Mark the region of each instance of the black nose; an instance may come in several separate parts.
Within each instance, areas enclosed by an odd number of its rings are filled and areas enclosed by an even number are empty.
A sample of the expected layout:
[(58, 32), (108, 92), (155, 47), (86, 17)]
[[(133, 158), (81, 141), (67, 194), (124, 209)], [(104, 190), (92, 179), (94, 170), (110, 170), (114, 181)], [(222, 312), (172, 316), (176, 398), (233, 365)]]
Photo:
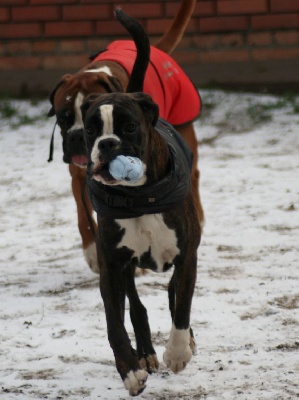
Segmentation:
[(69, 132), (69, 137), (68, 139), (71, 145), (74, 146), (79, 145), (79, 146), (84, 144), (84, 133), (83, 129), (77, 129), (79, 130), (74, 130)]
[(105, 153), (110, 152), (114, 150), (118, 147), (119, 143), (120, 142), (113, 138), (106, 138), (108, 139), (103, 139), (99, 141), (98, 147), (100, 151), (100, 152)]

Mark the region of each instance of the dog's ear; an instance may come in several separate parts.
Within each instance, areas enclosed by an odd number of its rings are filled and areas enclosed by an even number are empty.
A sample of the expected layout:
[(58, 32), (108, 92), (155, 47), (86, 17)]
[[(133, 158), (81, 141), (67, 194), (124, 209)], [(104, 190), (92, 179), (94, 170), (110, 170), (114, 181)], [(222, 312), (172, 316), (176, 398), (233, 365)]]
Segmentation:
[(53, 90), (50, 95), (50, 101), (52, 105), (52, 106), (47, 115), (49, 117), (51, 117), (55, 115), (56, 114), (54, 106), (54, 98), (57, 91), (60, 86), (65, 83), (66, 79), (71, 77), (73, 75), (68, 74), (66, 75), (64, 75), (62, 79), (56, 86)]
[(131, 93), (132, 98), (137, 102), (143, 111), (148, 117), (150, 121), (150, 123), (154, 126), (156, 125), (159, 115), (159, 106), (152, 100), (151, 96), (148, 95), (142, 92)]
[(97, 99), (100, 95), (96, 93), (92, 93), (85, 97), (83, 102), (80, 108), (81, 108), (81, 111), (83, 123), (85, 120), (86, 114), (89, 108), (93, 102), (93, 101)]

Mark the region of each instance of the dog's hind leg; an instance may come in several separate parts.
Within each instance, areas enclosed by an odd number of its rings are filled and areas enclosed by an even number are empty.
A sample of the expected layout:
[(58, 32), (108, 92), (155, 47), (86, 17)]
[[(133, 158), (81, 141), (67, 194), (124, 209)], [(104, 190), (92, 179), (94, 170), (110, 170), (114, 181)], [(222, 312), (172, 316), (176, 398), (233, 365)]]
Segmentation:
[[(77, 207), (78, 220), (78, 224), (79, 230), (82, 240), (82, 245), (85, 258), (89, 266), (93, 272), (97, 273), (99, 272), (98, 261), (96, 251), (96, 247), (93, 235), (90, 226), (82, 200), (81, 193), (82, 189), (85, 179), (86, 171), (80, 167), (70, 164), (69, 169), (72, 179), (72, 188)], [(85, 198), (89, 213), (92, 217), (92, 207), (88, 198), (87, 191), (85, 187)], [(92, 219), (95, 231), (96, 229), (96, 222)]]
[(130, 304), (130, 315), (132, 324), (134, 329), (136, 340), (137, 351), (138, 357), (141, 367), (149, 372), (149, 373), (157, 371), (159, 366), (159, 362), (151, 341), (151, 336), (150, 327), (148, 321), (148, 317), (146, 309), (140, 300), (135, 284), (134, 275), (134, 268), (128, 265), (126, 269), (127, 285), (126, 289), (127, 291), (127, 296), (129, 300)]
[(201, 202), (200, 191), (200, 172), (198, 168), (198, 158), (199, 160), (198, 151), (198, 143), (195, 131), (193, 124), (190, 123), (182, 126), (177, 126), (176, 128), (181, 135), (189, 146), (192, 151), (193, 155), (193, 164), (191, 174), (191, 182), (193, 191), (195, 196), (196, 206), (198, 217), (201, 227), (203, 227), (205, 220), (203, 207)]
[(195, 285), (197, 262), (196, 251), (193, 251), (193, 255), (190, 255), (187, 250), (187, 254), (184, 260), (180, 258), (176, 261), (175, 270), (170, 282), (168, 290), (169, 296), (169, 306), (172, 318), (172, 327), (169, 338), (163, 358), (167, 366), (175, 373), (179, 372), (185, 368), (195, 350), (195, 343), (192, 330), (190, 326), (190, 320), (191, 304)]

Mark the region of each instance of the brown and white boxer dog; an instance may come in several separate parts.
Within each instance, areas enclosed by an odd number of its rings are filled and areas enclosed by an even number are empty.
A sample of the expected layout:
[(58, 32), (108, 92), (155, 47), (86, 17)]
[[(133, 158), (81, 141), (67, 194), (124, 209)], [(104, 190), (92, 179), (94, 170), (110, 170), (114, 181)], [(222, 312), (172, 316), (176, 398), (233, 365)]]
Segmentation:
[[(73, 75), (64, 75), (49, 97), (53, 106), (47, 115), (56, 116), (63, 140), (63, 161), (69, 164), (69, 168), (72, 179), (72, 188), (77, 207), (79, 229), (82, 239), (84, 254), (88, 264), (94, 272), (98, 272), (98, 264), (93, 236), (81, 198), (81, 191), (85, 177), (87, 157), (83, 136), (83, 126), (80, 107), (87, 95), (91, 93), (102, 93), (125, 92), (128, 84), (136, 55), (135, 44), (131, 41), (116, 41), (92, 60), (92, 62)], [(168, 54), (172, 52), (181, 38), (193, 12), (196, 0), (182, 0), (180, 8), (170, 28), (154, 47), (151, 47), (151, 57), (144, 84), (144, 92), (152, 96), (153, 100), (159, 105), (160, 115), (174, 125), (189, 145), (193, 152), (194, 158), (192, 173), (192, 184), (195, 190), (198, 214), (200, 222), (203, 223), (204, 217), (199, 195), (199, 173), (197, 165), (198, 157), (198, 145), (192, 121), (198, 117), (201, 107), (200, 99), (197, 91), (183, 71)], [(88, 207), (90, 214), (92, 209), (88, 200)], [(92, 225), (96, 226), (94, 220)]]
[[(163, 361), (175, 373), (184, 369), (191, 358), (195, 343), (190, 323), (191, 304), (196, 280), (197, 260), (197, 250), (200, 240), (200, 226), (197, 216), (196, 197), (191, 183), (192, 153), (180, 135), (170, 124), (160, 118), (158, 106), (149, 95), (138, 91), (142, 90), (144, 75), (148, 64), (150, 49), (148, 38), (139, 24), (118, 9), (116, 13), (118, 19), (132, 35), (137, 49), (137, 57), (128, 86), (128, 93), (93, 94), (88, 96), (81, 107), (89, 162), (87, 170), (89, 195), (98, 221), (97, 250), (100, 272), (100, 288), (105, 308), (109, 341), (114, 353), (117, 369), (130, 395), (136, 396), (144, 390), (148, 374), (158, 369), (159, 363), (152, 344), (147, 312), (140, 300), (134, 283), (134, 271), (135, 267), (148, 268), (156, 272), (163, 272), (174, 266), (174, 271), (168, 289), (172, 326)], [(115, 178), (111, 170), (111, 162), (121, 156), (141, 159), (142, 170), (135, 181), (129, 181), (127, 177)], [(124, 308), (126, 294), (130, 304), (130, 315), (136, 338), (136, 351), (132, 346), (124, 325)]]

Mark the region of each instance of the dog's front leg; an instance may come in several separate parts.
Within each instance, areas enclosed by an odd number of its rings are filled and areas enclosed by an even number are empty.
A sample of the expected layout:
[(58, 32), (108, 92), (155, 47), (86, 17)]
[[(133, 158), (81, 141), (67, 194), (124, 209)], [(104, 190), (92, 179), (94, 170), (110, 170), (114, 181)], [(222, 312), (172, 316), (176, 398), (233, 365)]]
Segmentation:
[(130, 304), (130, 314), (131, 320), (134, 330), (136, 339), (137, 351), (138, 357), (141, 367), (151, 373), (157, 371), (159, 366), (159, 362), (155, 351), (152, 344), (150, 327), (149, 325), (147, 311), (143, 304), (141, 302), (135, 285), (134, 274), (134, 270), (130, 265), (126, 269), (126, 288), (127, 294)]
[(196, 258), (196, 250), (191, 257), (188, 253), (184, 260), (178, 260), (175, 266), (175, 271), (170, 283), (169, 291), (170, 309), (173, 323), (169, 338), (163, 358), (165, 363), (173, 372), (177, 373), (184, 369), (191, 358), (195, 350), (195, 343), (190, 325), (190, 316), (192, 299), (196, 280), (197, 256)]
[[(136, 352), (132, 347), (126, 330), (124, 324), (124, 302), (126, 287), (125, 274), (121, 265), (117, 265), (118, 258), (116, 253), (114, 263), (109, 262), (103, 257), (101, 252), (99, 252), (100, 266), (100, 289), (104, 304), (106, 316), (109, 343), (114, 353), (117, 369), (123, 381), (126, 388), (132, 396), (136, 396), (144, 390), (148, 374), (140, 365), (137, 356)], [(101, 247), (100, 242), (97, 247)]]
[[(80, 167), (70, 164), (69, 169), (72, 179), (72, 189), (75, 200), (76, 201), (78, 218), (78, 226), (79, 230), (82, 240), (82, 245), (85, 258), (89, 266), (93, 272), (98, 273), (99, 271), (97, 255), (96, 251), (96, 247), (94, 239), (82, 200), (81, 192), (85, 180), (86, 170)], [(95, 230), (96, 230), (96, 224), (92, 216), (92, 207), (88, 198), (87, 191), (85, 187), (85, 198), (89, 213), (92, 219)]]

